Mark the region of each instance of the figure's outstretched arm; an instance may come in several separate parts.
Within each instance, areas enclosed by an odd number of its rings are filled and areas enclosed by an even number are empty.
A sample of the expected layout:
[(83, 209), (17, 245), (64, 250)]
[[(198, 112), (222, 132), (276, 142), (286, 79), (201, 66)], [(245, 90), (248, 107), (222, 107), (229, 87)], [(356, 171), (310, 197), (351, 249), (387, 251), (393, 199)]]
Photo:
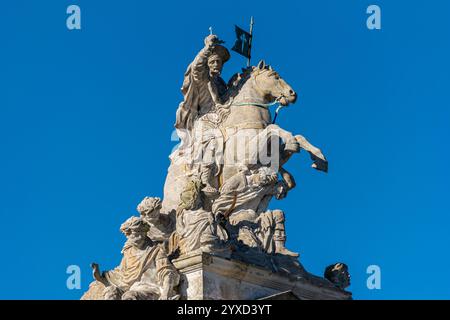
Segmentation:
[(214, 45), (221, 43), (219, 39), (216, 35), (209, 35), (205, 38), (204, 43), (205, 45), (203, 49), (199, 52), (194, 60), (191, 65), (193, 77), (194, 81), (201, 81), (207, 79), (208, 75), (208, 59), (212, 52)]
[(106, 286), (109, 286), (109, 282), (107, 280), (100, 271), (99, 265), (97, 263), (93, 263), (92, 262), (91, 267), (93, 270), (93, 275), (94, 279)]

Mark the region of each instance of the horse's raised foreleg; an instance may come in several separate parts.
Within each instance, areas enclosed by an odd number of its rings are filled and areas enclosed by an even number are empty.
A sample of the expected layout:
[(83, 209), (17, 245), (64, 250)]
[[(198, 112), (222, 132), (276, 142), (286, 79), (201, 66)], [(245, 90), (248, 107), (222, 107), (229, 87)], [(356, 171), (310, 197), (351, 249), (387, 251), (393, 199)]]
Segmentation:
[[(249, 155), (247, 163), (251, 165), (264, 165), (262, 166), (270, 165), (273, 169), (277, 171), (286, 163), (293, 153), (296, 153), (300, 151), (300, 145), (293, 134), (281, 128), (277, 125), (272, 124), (263, 129), (258, 132), (258, 130), (253, 130), (250, 135), (244, 135), (244, 131), (240, 131), (241, 143), (239, 144), (247, 146), (248, 153)], [(243, 138), (245, 136), (250, 139), (246, 142)]]
[(272, 135), (278, 136), (283, 142), (284, 146), (284, 152), (292, 154), (293, 153), (298, 153), (300, 150), (300, 146), (297, 140), (293, 135), (292, 133), (288, 131), (283, 129), (277, 125), (276, 124), (272, 124), (266, 127), (267, 134)]
[(300, 135), (296, 135), (295, 138), (299, 144), (301, 148), (305, 150), (309, 153), (311, 158), (313, 162), (312, 166), (314, 169), (326, 172), (328, 171), (328, 162), (325, 157), (322, 153), (320, 149), (314, 146), (310, 143), (304, 137)]

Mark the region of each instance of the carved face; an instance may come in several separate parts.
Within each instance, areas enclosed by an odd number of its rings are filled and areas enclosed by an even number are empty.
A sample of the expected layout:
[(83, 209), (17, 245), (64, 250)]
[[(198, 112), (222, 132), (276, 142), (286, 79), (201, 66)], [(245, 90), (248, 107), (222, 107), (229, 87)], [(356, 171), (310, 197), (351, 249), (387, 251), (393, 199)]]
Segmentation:
[(161, 207), (162, 207), (161, 200), (160, 198), (154, 197), (145, 197), (137, 207), (137, 210), (140, 214), (143, 220), (147, 222), (152, 219), (156, 218), (159, 216)]
[(181, 203), (179, 204), (185, 209), (190, 210), (194, 210), (200, 207), (201, 207), (202, 201), (200, 193), (200, 190), (202, 185), (201, 181), (197, 179), (193, 179), (188, 182), (182, 192), (180, 196)]
[(140, 248), (144, 247), (149, 239), (145, 236), (149, 230), (149, 226), (144, 222), (142, 218), (140, 218), (133, 216), (128, 219), (121, 225), (120, 229), (124, 234), (127, 238), (129, 243)]
[(350, 286), (350, 282), (351, 278), (348, 270), (348, 266), (346, 264), (342, 263), (336, 263), (336, 264), (328, 266), (325, 271), (324, 276), (324, 277), (330, 281), (336, 286), (341, 289), (344, 289)]
[(139, 231), (135, 231), (133, 230), (128, 236), (127, 234), (129, 242), (133, 244), (135, 246), (141, 249), (143, 249), (147, 243), (147, 233), (140, 230)]
[(351, 282), (351, 277), (348, 271), (349, 270), (346, 270), (339, 273), (339, 280), (342, 288), (344, 289), (350, 286)]
[(185, 209), (190, 210), (194, 210), (200, 207), (202, 203), (202, 200), (199, 193), (197, 192), (188, 191), (184, 191), (181, 196)]
[(255, 69), (253, 77), (254, 77), (257, 86), (263, 93), (267, 97), (266, 101), (273, 101), (278, 100), (281, 104), (286, 106), (291, 103), (296, 103), (297, 95), (293, 89), (280, 77), (278, 73), (271, 68), (265, 65), (264, 61), (261, 61)]
[(208, 66), (210, 71), (210, 75), (213, 76), (220, 75), (222, 71), (223, 66), (223, 62), (219, 55), (213, 55), (209, 57), (208, 62)]

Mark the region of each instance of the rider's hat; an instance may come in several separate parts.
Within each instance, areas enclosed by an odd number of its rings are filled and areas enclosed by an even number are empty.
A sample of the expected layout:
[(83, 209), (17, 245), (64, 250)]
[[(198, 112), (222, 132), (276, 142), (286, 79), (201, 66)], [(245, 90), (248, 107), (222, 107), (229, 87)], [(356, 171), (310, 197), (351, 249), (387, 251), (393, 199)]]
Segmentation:
[(228, 50), (228, 49), (221, 45), (216, 45), (212, 48), (212, 52), (211, 56), (216, 55), (217, 55), (221, 58), (222, 62), (223, 63), (227, 62), (230, 58), (230, 54)]

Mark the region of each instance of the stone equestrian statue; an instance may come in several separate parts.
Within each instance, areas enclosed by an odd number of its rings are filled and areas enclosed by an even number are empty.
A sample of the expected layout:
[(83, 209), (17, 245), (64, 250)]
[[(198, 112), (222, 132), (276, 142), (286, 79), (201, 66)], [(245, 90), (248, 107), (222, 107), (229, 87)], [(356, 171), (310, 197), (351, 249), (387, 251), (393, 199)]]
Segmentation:
[[(182, 91), (184, 98), (177, 109), (175, 126), (182, 143), (171, 155), (171, 164), (166, 181), (162, 211), (168, 213), (175, 211), (178, 207), (183, 189), (192, 179), (201, 181), (203, 196), (202, 210), (212, 211), (218, 219), (225, 219), (234, 226), (242, 222), (236, 217), (246, 217), (259, 225), (251, 236), (239, 236), (239, 230), (231, 228), (229, 236), (247, 244), (254, 243), (250, 238), (261, 239), (256, 245), (265, 248), (267, 253), (282, 253), (294, 257), (298, 255), (285, 248), (284, 213), (280, 211), (267, 211), (268, 204), (273, 197), (280, 199), (284, 198), (289, 190), (295, 187), (295, 180), (283, 166), (293, 155), (303, 149), (310, 153), (313, 163), (313, 168), (327, 172), (327, 162), (320, 150), (312, 145), (301, 135), (294, 135), (272, 123), (269, 107), (277, 103), (284, 106), (297, 102), (297, 94), (280, 76), (274, 69), (261, 61), (257, 67), (250, 67), (234, 75), (227, 84), (221, 77), (223, 65), (229, 60), (230, 54), (216, 35), (210, 35), (205, 38), (204, 46), (186, 70)], [(263, 181), (248, 183), (245, 176), (261, 176), (261, 172), (275, 177), (280, 176), (282, 180), (267, 184)], [(259, 157), (263, 151), (271, 153), (269, 162), (263, 163)], [(268, 233), (260, 230), (267, 230), (276, 240), (268, 237)], [(272, 228), (266, 221), (274, 221)], [(264, 243), (274, 243), (277, 245), (264, 245)]]
[(205, 38), (203, 47), (186, 70), (182, 87), (183, 101), (179, 104), (176, 114), (175, 128), (182, 142), (170, 156), (171, 161), (164, 188), (164, 199), (146, 197), (137, 207), (140, 217), (132, 217), (123, 224), (121, 230), (127, 238), (120, 267), (101, 273), (98, 264), (93, 264), (94, 281), (83, 299), (178, 299), (177, 287), (180, 280), (180, 275), (172, 262), (175, 258), (197, 252), (221, 255), (296, 275), (304, 275), (305, 271), (297, 260), (299, 255), (286, 248), (285, 213), (280, 210), (267, 210), (272, 198), (281, 200), (296, 186), (294, 178), (284, 167), (294, 153), (299, 153), (302, 149), (308, 152), (313, 162), (312, 168), (327, 172), (328, 163), (321, 151), (300, 135), (294, 135), (273, 123), (269, 107), (275, 105), (286, 106), (296, 102), (297, 94), (287, 82), (270, 66), (261, 61), (257, 66), (249, 67), (231, 77), (227, 84), (221, 77), (223, 66), (230, 58), (230, 54), (217, 36), (211, 34)]

